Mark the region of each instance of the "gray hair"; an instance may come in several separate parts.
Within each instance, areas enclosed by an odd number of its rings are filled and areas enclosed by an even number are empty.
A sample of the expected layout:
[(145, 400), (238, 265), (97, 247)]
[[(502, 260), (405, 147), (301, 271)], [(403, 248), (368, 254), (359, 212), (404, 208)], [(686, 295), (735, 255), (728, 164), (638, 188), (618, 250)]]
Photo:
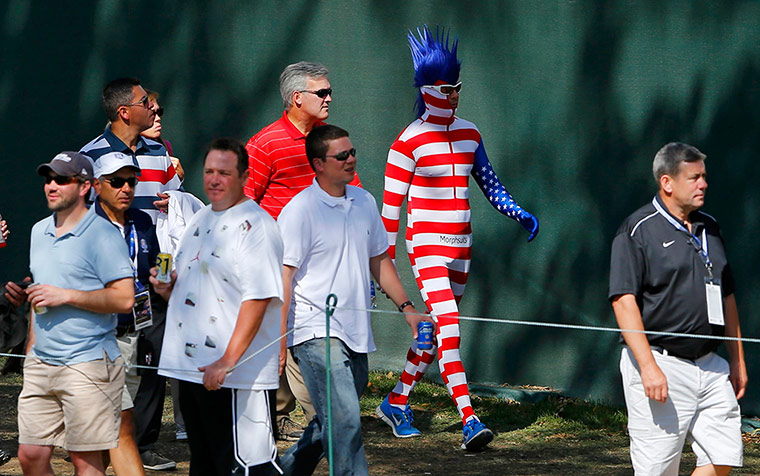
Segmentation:
[(315, 79), (327, 76), (329, 72), (326, 67), (318, 63), (306, 62), (300, 62), (288, 65), (283, 71), (280, 76), (280, 91), (285, 110), (287, 110), (291, 107), (292, 97), (294, 92), (304, 90), (308, 79)]
[(681, 162), (695, 162), (706, 159), (706, 155), (693, 146), (687, 144), (675, 142), (671, 142), (662, 147), (657, 153), (654, 158), (653, 165), (653, 173), (655, 181), (659, 183), (660, 178), (664, 175), (668, 175), (674, 177), (679, 173)]

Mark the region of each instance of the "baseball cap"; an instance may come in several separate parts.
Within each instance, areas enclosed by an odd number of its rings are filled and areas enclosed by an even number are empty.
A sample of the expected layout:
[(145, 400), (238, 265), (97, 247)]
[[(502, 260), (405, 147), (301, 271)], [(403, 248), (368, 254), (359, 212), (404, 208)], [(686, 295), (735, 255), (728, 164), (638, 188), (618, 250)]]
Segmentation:
[(104, 175), (108, 175), (116, 172), (122, 168), (126, 167), (130, 167), (139, 173), (140, 169), (135, 159), (130, 155), (120, 152), (113, 151), (105, 154), (95, 161), (93, 169), (95, 178), (99, 178)]
[(41, 176), (47, 176), (51, 170), (60, 176), (71, 177), (78, 177), (84, 180), (91, 180), (93, 177), (93, 166), (89, 157), (78, 152), (69, 151), (65, 151), (58, 154), (48, 163), (38, 166), (37, 173)]

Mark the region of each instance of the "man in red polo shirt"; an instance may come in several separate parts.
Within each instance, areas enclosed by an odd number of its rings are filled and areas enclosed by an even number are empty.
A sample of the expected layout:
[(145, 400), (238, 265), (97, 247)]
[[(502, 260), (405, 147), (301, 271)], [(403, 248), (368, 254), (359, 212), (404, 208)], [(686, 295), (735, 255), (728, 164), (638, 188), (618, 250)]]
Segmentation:
[[(329, 114), (329, 106), (332, 100), (332, 89), (327, 77), (328, 71), (321, 63), (300, 62), (286, 66), (280, 77), (280, 91), (284, 105), (284, 112), (281, 118), (261, 130), (248, 141), (246, 148), (249, 158), (249, 177), (244, 190), (246, 195), (255, 201), (276, 220), (284, 206), (297, 194), (311, 185), (315, 175), (306, 158), (305, 145), (306, 135), (316, 126), (323, 125)], [(308, 423), (315, 413), (299, 370), (287, 351), (284, 338), (281, 343), (281, 374), (280, 385), (276, 398), (275, 438), (279, 440), (298, 440), (301, 432), (288, 416), (294, 408), (296, 398), (303, 408)], [(359, 177), (355, 175), (350, 185), (360, 186)]]
[[(332, 89), (327, 77), (328, 71), (322, 64), (304, 62), (299, 62), (286, 67), (280, 77), (280, 90), (285, 109), (281, 118), (264, 128), (249, 140), (246, 146), (249, 156), (250, 177), (245, 188), (245, 193), (263, 207), (276, 220), (282, 208), (299, 192), (311, 185), (315, 175), (308, 163), (305, 152), (305, 136), (316, 126), (323, 125), (329, 114), (329, 106), (332, 100)], [(350, 185), (359, 185), (359, 180), (356, 176)]]

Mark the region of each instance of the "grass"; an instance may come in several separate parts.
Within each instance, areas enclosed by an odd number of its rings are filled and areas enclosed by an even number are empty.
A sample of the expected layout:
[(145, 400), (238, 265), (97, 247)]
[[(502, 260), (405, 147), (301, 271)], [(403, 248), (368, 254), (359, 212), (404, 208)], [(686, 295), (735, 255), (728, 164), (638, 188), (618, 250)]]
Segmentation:
[[(557, 438), (594, 439), (616, 435), (625, 436), (626, 413), (621, 409), (598, 403), (569, 398), (557, 394), (535, 403), (522, 403), (512, 400), (472, 396), (473, 404), (480, 419), (504, 438), (517, 440)], [(461, 432), (461, 421), (445, 387), (423, 380), (415, 388), (410, 401), (415, 414), (415, 420), (421, 430), (428, 432)], [(369, 385), (361, 401), (362, 415), (373, 414), (376, 407), (397, 382), (398, 374), (391, 372), (371, 372)]]
[[(415, 424), (423, 433), (422, 437), (402, 441), (388, 437), (389, 428), (374, 417), (374, 409), (395, 385), (399, 375), (392, 372), (371, 372), (369, 385), (361, 401), (362, 418), (373, 474), (459, 474), (604, 475), (627, 475), (632, 473), (628, 451), (629, 441), (626, 431), (627, 418), (624, 409), (599, 402), (585, 401), (554, 394), (539, 402), (522, 402), (501, 398), (472, 396), (473, 406), (480, 419), (495, 432), (495, 439), (482, 454), (466, 454), (457, 450), (461, 435), (461, 421), (445, 387), (425, 380), (416, 385), (410, 401), (415, 417)], [(745, 435), (744, 467), (735, 469), (732, 474), (760, 474), (760, 436)], [(688, 472), (695, 467), (695, 457), (687, 443), (681, 462), (681, 470)], [(390, 458), (394, 464), (383, 464)], [(426, 465), (425, 461), (438, 461)]]
[[(425, 380), (418, 384), (410, 400), (415, 416), (415, 424), (422, 432), (421, 437), (406, 439), (393, 438), (389, 427), (375, 416), (375, 409), (396, 384), (398, 373), (384, 371), (370, 373), (370, 383), (361, 400), (363, 434), (370, 470), (376, 476), (396, 476), (402, 474), (415, 474), (473, 476), (510, 474), (542, 476), (575, 475), (628, 475), (632, 473), (628, 451), (629, 441), (625, 431), (626, 417), (623, 409), (597, 402), (589, 402), (552, 394), (542, 401), (522, 403), (504, 398), (472, 396), (473, 405), (478, 415), (495, 433), (495, 440), (482, 453), (466, 453), (460, 450), (462, 423), (445, 387)], [(14, 375), (0, 377), (0, 446), (14, 454), (17, 447), (15, 408), (22, 378)], [(177, 476), (188, 475), (189, 452), (185, 444), (174, 441), (171, 399), (167, 399), (164, 411), (164, 426), (156, 449), (179, 462)], [(744, 468), (734, 470), (731, 474), (760, 474), (760, 435), (745, 435)], [(71, 466), (63, 461), (64, 452), (58, 451), (54, 456), (54, 468), (58, 474), (70, 474)], [(695, 463), (694, 455), (686, 444), (681, 464), (681, 473), (690, 472)], [(21, 476), (20, 468), (15, 458), (0, 469), (0, 475)], [(327, 465), (323, 460), (314, 474), (327, 476)], [(293, 415), (301, 424), (305, 423), (299, 408)], [(293, 443), (280, 442), (278, 446), (281, 453)]]

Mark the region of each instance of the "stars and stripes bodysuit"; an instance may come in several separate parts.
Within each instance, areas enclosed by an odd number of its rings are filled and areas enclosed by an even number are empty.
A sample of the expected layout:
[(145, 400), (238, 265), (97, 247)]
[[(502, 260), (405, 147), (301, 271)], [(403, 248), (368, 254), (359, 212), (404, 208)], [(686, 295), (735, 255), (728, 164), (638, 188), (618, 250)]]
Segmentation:
[(462, 297), (470, 269), (472, 242), (468, 185), (470, 173), (493, 206), (501, 213), (519, 222), (535, 235), (537, 228), (537, 220), (518, 206), (496, 175), (486, 155), (479, 132), (474, 124), (457, 117), (446, 96), (424, 86), (421, 90), (426, 109), (424, 114), (404, 129), (390, 148), (386, 165), (382, 215), (390, 241), (389, 255), (394, 259), (401, 207), (406, 197), (407, 204), (406, 244), (415, 279), (429, 311), (437, 323), (436, 345), (430, 350), (418, 350), (414, 342), (408, 352), (405, 367), (401, 377), (388, 399), (391, 405), (401, 409), (406, 407), (410, 393), (437, 355), (441, 375), (464, 423), (475, 416), (471, 405), (465, 372), (459, 353), (460, 341), (458, 304)]

